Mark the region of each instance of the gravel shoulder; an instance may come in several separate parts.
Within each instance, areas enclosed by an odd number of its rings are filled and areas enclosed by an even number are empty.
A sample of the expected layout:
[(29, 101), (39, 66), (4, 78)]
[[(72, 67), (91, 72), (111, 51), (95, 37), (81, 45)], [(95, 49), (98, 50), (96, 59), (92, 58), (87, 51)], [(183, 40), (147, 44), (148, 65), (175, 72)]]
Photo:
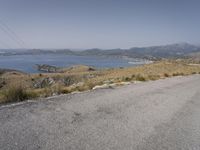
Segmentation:
[(51, 150), (99, 150), (106, 149), (110, 150), (157, 149), (200, 149), (200, 126), (199, 128), (200, 120), (200, 85), (200, 75), (191, 75), (193, 76), (168, 78), (163, 80), (145, 82), (141, 83), (128, 85), (111, 89), (100, 89), (82, 93), (76, 94), (63, 95), (42, 100), (36, 101), (31, 101), (15, 104), (0, 106), (0, 150), (36, 150), (40, 149)]

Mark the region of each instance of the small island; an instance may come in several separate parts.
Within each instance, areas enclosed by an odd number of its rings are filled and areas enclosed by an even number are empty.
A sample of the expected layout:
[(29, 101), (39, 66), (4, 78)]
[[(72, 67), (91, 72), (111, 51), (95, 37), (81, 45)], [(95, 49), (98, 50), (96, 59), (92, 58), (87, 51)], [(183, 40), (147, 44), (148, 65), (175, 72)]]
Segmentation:
[(36, 67), (38, 71), (50, 73), (54, 73), (59, 71), (61, 69), (59, 68), (58, 67), (45, 64), (36, 64)]

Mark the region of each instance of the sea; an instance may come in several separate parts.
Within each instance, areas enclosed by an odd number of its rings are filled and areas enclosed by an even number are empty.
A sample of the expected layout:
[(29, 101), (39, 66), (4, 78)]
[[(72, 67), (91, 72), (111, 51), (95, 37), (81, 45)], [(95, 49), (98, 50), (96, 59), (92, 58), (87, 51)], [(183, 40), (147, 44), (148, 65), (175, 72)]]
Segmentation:
[(110, 57), (106, 57), (88, 56), (65, 55), (46, 54), (43, 54), (41, 55), (22, 55), (0, 56), (0, 68), (13, 69), (21, 71), (28, 73), (37, 73), (41, 72), (37, 70), (36, 65), (37, 64), (45, 64), (60, 67), (69, 67), (75, 65), (86, 65), (102, 69), (105, 68), (114, 68), (125, 67), (136, 66), (147, 63), (146, 61), (142, 60), (127, 59)]

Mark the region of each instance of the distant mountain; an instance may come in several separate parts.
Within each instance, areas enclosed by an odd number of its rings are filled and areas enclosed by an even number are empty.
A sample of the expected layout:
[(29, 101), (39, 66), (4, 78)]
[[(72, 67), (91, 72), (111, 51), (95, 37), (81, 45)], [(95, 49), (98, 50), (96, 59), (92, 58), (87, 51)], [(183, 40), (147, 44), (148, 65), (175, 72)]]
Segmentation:
[(49, 54), (62, 54), (71, 55), (69, 54), (73, 55), (74, 53), (74, 51), (72, 51), (69, 49), (64, 49), (52, 50), (36, 49), (20, 50), (14, 49), (10, 50), (7, 50), (3, 49), (5, 50), (0, 50), (0, 55), (34, 55)]
[(135, 47), (128, 49), (111, 49), (105, 50), (94, 48), (96, 49), (91, 49), (80, 51), (73, 51), (69, 49), (48, 50), (37, 49), (27, 50), (21, 50), (23, 51), (15, 50), (9, 51), (3, 50), (5, 51), (0, 50), (0, 55), (30, 55), (49, 54), (56, 54), (73, 55), (86, 56), (90, 55), (97, 56), (118, 57), (140, 58), (152, 59), (167, 58), (179, 58), (183, 57), (188, 56), (193, 53), (200, 52), (200, 47), (186, 43), (178, 43), (176, 44), (172, 44), (160, 46), (142, 47)]
[(116, 49), (108, 50), (92, 49), (81, 52), (82, 55), (95, 55), (99, 56), (103, 55), (108, 56), (125, 56), (133, 58), (169, 58), (183, 57), (191, 53), (198, 52), (200, 52), (200, 47), (195, 46), (187, 43), (180, 43), (178, 44), (173, 44), (161, 46), (143, 47), (135, 47), (128, 49)]
[(150, 55), (154, 57), (168, 58), (171, 57), (182, 57), (189, 54), (190, 53), (196, 52), (200, 51), (200, 47), (195, 46), (187, 43), (178, 43), (180, 44), (175, 44), (160, 46), (156, 46), (140, 48), (131, 48), (130, 51), (139, 55)]

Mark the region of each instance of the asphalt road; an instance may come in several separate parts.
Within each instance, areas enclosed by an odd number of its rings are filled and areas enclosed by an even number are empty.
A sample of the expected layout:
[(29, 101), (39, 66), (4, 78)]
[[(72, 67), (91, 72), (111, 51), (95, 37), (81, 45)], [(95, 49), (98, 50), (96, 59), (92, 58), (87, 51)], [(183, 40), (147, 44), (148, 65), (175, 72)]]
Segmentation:
[(178, 77), (129, 85), (112, 89), (101, 89), (83, 93), (77, 94), (64, 95), (35, 102), (31, 101), (16, 104), (0, 106), (0, 150), (37, 150), (41, 149), (48, 150), (200, 150), (200, 74), (186, 77)]

